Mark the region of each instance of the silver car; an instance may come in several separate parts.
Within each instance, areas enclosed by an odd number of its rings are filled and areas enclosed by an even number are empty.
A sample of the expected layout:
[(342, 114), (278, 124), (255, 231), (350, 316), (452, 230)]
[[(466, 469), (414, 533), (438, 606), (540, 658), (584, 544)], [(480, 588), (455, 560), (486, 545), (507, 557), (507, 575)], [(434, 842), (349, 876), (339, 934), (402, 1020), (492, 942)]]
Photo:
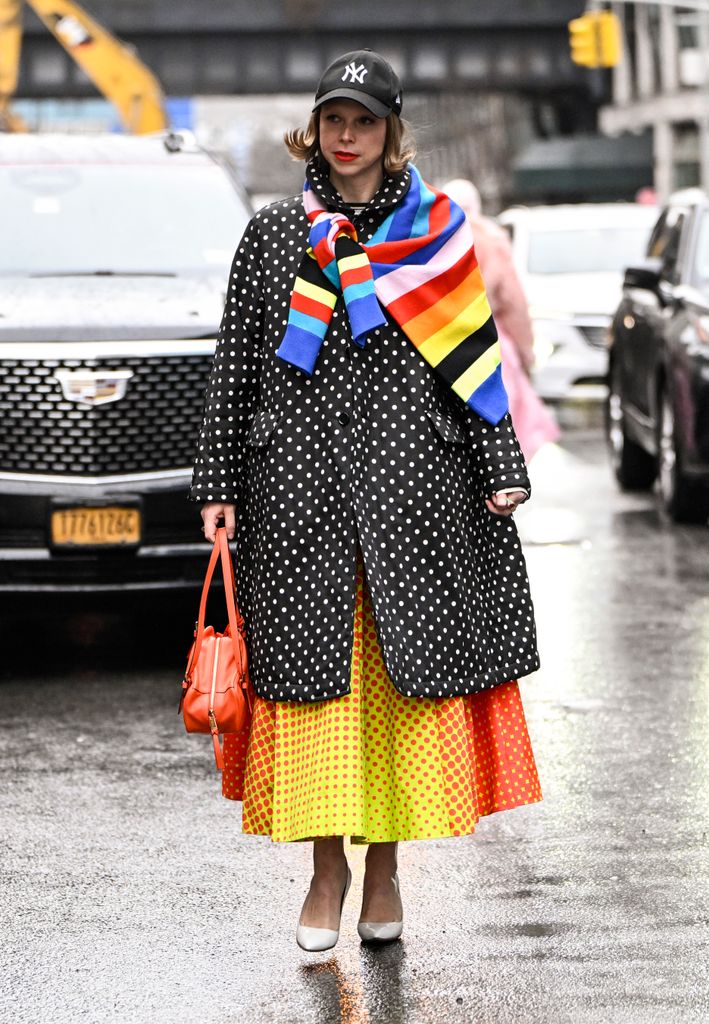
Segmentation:
[(641, 259), (657, 215), (656, 206), (625, 203), (610, 203), (509, 208), (497, 220), (510, 233), (514, 258), (528, 301), (534, 329), (535, 368), (533, 378), (536, 390), (547, 401), (586, 396), (601, 398), (605, 395), (604, 381), (607, 371), (607, 336), (612, 316), (621, 297), (623, 270)]

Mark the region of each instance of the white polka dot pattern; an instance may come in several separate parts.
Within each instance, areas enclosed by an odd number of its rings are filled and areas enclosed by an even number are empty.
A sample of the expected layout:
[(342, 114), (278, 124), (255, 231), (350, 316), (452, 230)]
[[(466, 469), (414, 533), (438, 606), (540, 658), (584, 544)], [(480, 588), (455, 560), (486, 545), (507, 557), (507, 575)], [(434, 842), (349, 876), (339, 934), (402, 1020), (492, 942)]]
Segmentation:
[[(267, 207), (254, 216), (236, 252), (206, 403), (190, 497), (197, 501), (236, 502), (238, 595), (248, 627), (252, 678), (258, 694), (268, 700), (320, 701), (348, 694), (352, 648), (357, 542), (361, 543), (386, 670), (397, 690), (407, 696), (454, 696), (476, 692), (532, 672), (538, 667), (534, 621), (525, 565), (514, 523), (488, 513), (483, 497), (516, 485), (530, 490), (524, 461), (508, 415), (496, 428), (484, 422), (450, 392), (392, 322), (371, 334), (363, 350), (353, 343), (341, 298), (311, 379), (274, 356), (286, 326), (292, 286), (306, 246), (308, 227), (300, 196)], [(308, 167), (310, 181), (329, 206), (347, 211), (365, 243), (408, 187), (408, 173), (389, 178), (365, 211), (353, 212), (314, 167)]]

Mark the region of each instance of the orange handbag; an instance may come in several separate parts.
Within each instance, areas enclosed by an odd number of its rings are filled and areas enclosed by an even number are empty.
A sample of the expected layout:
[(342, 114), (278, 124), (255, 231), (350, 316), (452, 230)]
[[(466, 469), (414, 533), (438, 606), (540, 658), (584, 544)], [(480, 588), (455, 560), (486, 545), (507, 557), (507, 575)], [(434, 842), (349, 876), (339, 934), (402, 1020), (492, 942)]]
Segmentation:
[[(224, 766), (219, 734), (249, 731), (253, 705), (253, 693), (248, 674), (247, 653), (244, 622), (236, 603), (234, 571), (225, 528), (220, 526), (217, 531), (203, 586), (198, 618), (184, 676), (179, 706), (187, 732), (208, 733), (212, 735), (217, 769), (221, 771)], [(228, 623), (223, 634), (216, 632), (212, 626), (205, 627), (206, 603), (216, 564), (220, 559), (228, 614)]]

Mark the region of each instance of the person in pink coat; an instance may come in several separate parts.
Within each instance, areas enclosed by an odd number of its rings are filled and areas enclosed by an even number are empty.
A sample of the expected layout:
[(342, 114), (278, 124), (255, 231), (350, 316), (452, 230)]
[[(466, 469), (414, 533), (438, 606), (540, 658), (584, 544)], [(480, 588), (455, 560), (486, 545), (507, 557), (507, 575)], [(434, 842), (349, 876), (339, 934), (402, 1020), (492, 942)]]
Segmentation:
[(482, 215), (479, 191), (468, 179), (453, 179), (441, 187), (464, 211), (473, 229), (476, 251), (494, 319), (500, 336), (503, 378), (509, 398), (511, 417), (527, 463), (545, 442), (559, 439), (559, 427), (535, 392), (529, 380), (534, 362), (533, 329), (523, 288), (514, 264), (511, 244), (505, 231), (491, 219)]

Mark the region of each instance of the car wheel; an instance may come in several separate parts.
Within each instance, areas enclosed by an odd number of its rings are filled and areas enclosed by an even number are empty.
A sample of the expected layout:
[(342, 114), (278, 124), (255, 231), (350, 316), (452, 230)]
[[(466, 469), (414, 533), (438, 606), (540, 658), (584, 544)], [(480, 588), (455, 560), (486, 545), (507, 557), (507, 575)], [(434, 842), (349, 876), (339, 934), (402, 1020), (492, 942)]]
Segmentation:
[(671, 399), (667, 393), (663, 393), (659, 398), (660, 417), (658, 427), (659, 475), (659, 489), (662, 502), (665, 509), (675, 522), (704, 522), (709, 514), (709, 490), (690, 478), (683, 472), (681, 448), (678, 442), (674, 411)]
[(623, 490), (649, 490), (657, 477), (657, 460), (627, 436), (624, 413), (617, 372), (611, 371), (609, 390), (606, 406), (606, 437), (615, 477)]

